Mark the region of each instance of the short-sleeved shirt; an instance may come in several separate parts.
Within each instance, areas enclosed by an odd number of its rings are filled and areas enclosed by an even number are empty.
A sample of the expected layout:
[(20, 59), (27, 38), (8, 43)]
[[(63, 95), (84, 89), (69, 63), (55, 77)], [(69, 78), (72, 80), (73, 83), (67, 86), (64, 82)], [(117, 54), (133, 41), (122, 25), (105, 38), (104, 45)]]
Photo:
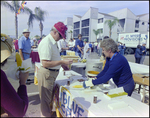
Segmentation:
[(62, 49), (63, 48), (67, 48), (67, 42), (63, 39), (62, 39), (58, 42), (60, 42), (60, 45), (62, 51), (65, 51), (63, 50)]
[(69, 47), (73, 47), (74, 46), (74, 42), (70, 42), (68, 43)]
[[(41, 66), (43, 66), (42, 64), (42, 60), (47, 60), (56, 61), (60, 61), (61, 59), (59, 51), (57, 44), (57, 43), (51, 35), (52, 34), (48, 34), (44, 39), (43, 38), (38, 47), (38, 51), (41, 64)], [(59, 65), (54, 67), (48, 67), (51, 69), (60, 69), (61, 66)]]
[(59, 52), (61, 52), (61, 48), (60, 41), (61, 40), (57, 41), (57, 45), (59, 49)]
[(84, 54), (89, 53), (89, 50), (87, 53), (86, 51), (90, 48), (88, 43), (86, 43), (84, 47)]
[(31, 53), (31, 49), (30, 38), (27, 39), (25, 36), (22, 36), (18, 41), (19, 50), (20, 49), (22, 49), (22, 52), (29, 53)]
[(78, 39), (77, 38), (75, 46), (76, 48), (76, 52), (82, 53), (81, 52), (78, 48), (77, 46), (78, 44), (81, 48), (84, 47), (83, 41)]
[(30, 40), (31, 47), (32, 46), (34, 45), (34, 41), (32, 40)]
[(73, 46), (75, 46), (76, 39), (75, 41), (74, 39), (73, 44), (74, 42)]

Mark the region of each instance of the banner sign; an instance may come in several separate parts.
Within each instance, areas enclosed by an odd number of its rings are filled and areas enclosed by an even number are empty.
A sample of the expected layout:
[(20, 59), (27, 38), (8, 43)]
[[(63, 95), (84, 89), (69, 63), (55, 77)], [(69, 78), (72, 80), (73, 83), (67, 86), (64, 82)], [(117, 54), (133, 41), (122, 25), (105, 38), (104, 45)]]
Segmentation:
[[(58, 89), (59, 88), (55, 89), (55, 93), (54, 100), (56, 104), (56, 106), (59, 110), (59, 111), (63, 117), (88, 117), (88, 110), (77, 101), (74, 99), (72, 99), (72, 96), (69, 90), (62, 86), (60, 86), (59, 91), (59, 100), (58, 97)], [(57, 94), (56, 92), (57, 89)]]
[(140, 44), (141, 45), (143, 43), (147, 43), (148, 37), (148, 35), (147, 34), (133, 33), (128, 33), (126, 34), (119, 34), (119, 40), (118, 41), (124, 44), (128, 47), (138, 47), (136, 46)]

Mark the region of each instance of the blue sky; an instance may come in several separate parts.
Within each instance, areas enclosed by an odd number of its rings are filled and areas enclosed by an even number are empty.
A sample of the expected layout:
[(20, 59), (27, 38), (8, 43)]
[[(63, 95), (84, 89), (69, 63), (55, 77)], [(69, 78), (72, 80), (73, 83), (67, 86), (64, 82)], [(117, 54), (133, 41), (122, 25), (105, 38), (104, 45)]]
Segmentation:
[[(27, 1), (27, 3), (25, 6), (30, 8), (30, 9), (34, 10), (35, 7), (39, 7), (43, 10), (47, 11), (48, 13), (49, 14), (45, 17), (45, 21), (43, 23), (44, 27), (43, 32), (43, 34), (47, 35), (50, 31), (53, 25), (59, 21), (65, 21), (67, 17), (73, 17), (73, 15), (78, 15), (82, 16), (87, 12), (90, 7), (98, 8), (100, 13), (108, 13), (122, 9), (127, 8), (136, 15), (145, 14), (145, 13), (149, 13), (149, 1)], [(7, 8), (1, 6), (1, 33), (4, 33), (10, 35), (15, 35), (15, 15)], [(18, 35), (20, 36), (22, 33), (23, 29), (26, 29), (27, 27), (28, 15), (23, 13), (20, 13), (18, 16)], [(34, 21), (33, 26), (33, 28), (28, 29), (31, 31), (30, 36), (31, 38), (36, 35), (40, 35), (39, 24), (39, 22), (38, 21)]]

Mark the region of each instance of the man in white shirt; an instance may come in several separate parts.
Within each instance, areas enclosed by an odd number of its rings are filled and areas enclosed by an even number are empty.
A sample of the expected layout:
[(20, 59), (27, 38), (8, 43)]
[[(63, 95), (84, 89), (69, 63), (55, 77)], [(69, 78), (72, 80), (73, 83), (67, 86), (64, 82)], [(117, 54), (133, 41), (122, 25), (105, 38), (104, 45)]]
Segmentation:
[(70, 39), (69, 44), (68, 42), (69, 50), (73, 51), (73, 48), (74, 44), (73, 39)]
[(87, 59), (89, 57), (90, 49), (87, 39), (84, 39), (84, 52), (83, 59)]
[(68, 65), (73, 63), (73, 61), (69, 59), (67, 60), (61, 60), (60, 54), (59, 51), (57, 44), (57, 40), (58, 41), (63, 38), (66, 38), (65, 33), (67, 29), (67, 27), (61, 22), (57, 22), (52, 28), (51, 32), (46, 37), (42, 39), (38, 47), (38, 51), (40, 59), (41, 66), (39, 70), (38, 71), (37, 77), (38, 81), (38, 86), (39, 94), (41, 102), (41, 112), (42, 112), (41, 116), (47, 117), (51, 117), (52, 115), (53, 98), (54, 92), (53, 94), (53, 89), (56, 78), (59, 72), (59, 70), (61, 66), (66, 70), (68, 69)]
[(67, 41), (66, 43), (65, 38), (64, 38), (60, 40), (60, 44), (61, 50), (60, 54), (62, 55), (66, 55), (66, 50), (70, 49), (69, 48), (67, 45)]
[(75, 47), (75, 43), (76, 41), (73, 37), (73, 51), (76, 51)]

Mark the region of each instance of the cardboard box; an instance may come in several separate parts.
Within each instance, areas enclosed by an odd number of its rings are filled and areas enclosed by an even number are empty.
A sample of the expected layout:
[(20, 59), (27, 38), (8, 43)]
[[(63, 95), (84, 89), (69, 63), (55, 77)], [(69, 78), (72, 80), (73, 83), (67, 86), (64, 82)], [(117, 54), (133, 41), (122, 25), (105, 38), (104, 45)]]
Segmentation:
[(145, 85), (149, 86), (149, 76), (147, 76), (140, 74), (133, 74), (133, 78), (135, 82), (135, 83), (143, 85)]

